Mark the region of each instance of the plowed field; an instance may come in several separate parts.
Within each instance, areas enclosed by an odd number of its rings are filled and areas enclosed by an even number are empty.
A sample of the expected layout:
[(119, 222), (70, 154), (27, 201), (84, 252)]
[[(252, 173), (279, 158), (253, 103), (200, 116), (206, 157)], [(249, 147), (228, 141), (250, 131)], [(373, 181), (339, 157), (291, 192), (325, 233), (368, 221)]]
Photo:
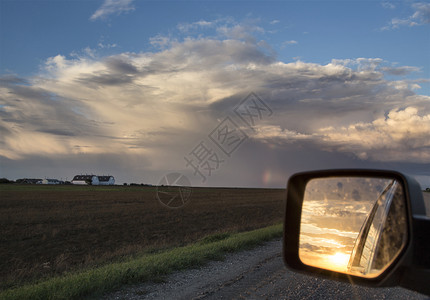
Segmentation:
[(285, 193), (284, 189), (198, 188), (192, 188), (191, 200), (181, 209), (170, 209), (164, 206), (156, 199), (156, 187), (125, 187), (121, 186), (107, 187), (75, 186), (39, 186), (1, 185), (0, 190), (0, 280), (2, 289), (30, 280), (118, 260), (127, 255), (131, 255), (144, 251), (152, 251), (166, 247), (185, 244), (199, 239), (206, 235), (228, 231), (244, 231), (282, 222)]

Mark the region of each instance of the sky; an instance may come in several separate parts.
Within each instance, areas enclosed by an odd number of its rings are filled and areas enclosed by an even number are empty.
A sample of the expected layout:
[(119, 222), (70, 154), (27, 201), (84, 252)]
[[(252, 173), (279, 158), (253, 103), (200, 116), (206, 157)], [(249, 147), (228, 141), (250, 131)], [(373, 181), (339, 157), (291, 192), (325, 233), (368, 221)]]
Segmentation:
[(430, 1), (200, 1), (66, 0), (48, 1), (0, 0), (0, 178), (52, 178), (71, 180), (77, 174), (113, 175), (117, 182), (158, 184), (169, 173), (183, 174), (195, 186), (285, 187), (289, 175), (299, 171), (333, 168), (372, 168), (397, 170), (415, 176), (424, 188), (430, 185)]

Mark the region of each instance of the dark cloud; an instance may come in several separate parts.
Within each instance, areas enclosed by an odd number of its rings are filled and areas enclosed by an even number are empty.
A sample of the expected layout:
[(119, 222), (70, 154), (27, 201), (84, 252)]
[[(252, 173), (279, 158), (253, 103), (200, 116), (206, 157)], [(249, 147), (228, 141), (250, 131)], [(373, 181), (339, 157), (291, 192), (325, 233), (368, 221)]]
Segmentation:
[(54, 135), (65, 136), (71, 137), (76, 136), (76, 133), (75, 133), (71, 131), (66, 130), (50, 129), (43, 129), (41, 130), (37, 130), (37, 131), (46, 133)]
[(111, 57), (106, 60), (106, 66), (110, 69), (115, 73), (122, 74), (138, 74), (138, 69), (129, 61), (124, 60), (126, 59), (121, 59), (121, 57)]
[(106, 73), (102, 74), (95, 74), (78, 78), (75, 80), (81, 84), (84, 84), (90, 86), (119, 86), (124, 84), (128, 84), (133, 82), (133, 77), (128, 75), (120, 74), (113, 74)]
[(414, 67), (405, 66), (403, 67), (382, 67), (381, 70), (386, 73), (390, 75), (400, 76), (404, 76), (409, 74), (413, 72), (417, 72), (421, 69)]
[(28, 85), (29, 83), (26, 79), (13, 75), (2, 75), (4, 76), (0, 76), (0, 86), (7, 86), (10, 84), (19, 84)]
[(16, 85), (15, 82), (26, 82), (18, 78), (10, 83), (4, 86), (8, 93), (2, 95), (3, 108), (0, 112), (3, 128), (2, 132), (9, 136), (17, 134), (23, 130), (31, 130), (55, 135), (72, 136), (79, 134), (91, 135), (97, 133), (97, 127), (95, 123), (88, 119), (84, 115), (77, 112), (80, 106), (82, 109), (83, 104), (77, 102), (73, 99), (67, 99), (59, 97), (50, 91), (31, 85)]

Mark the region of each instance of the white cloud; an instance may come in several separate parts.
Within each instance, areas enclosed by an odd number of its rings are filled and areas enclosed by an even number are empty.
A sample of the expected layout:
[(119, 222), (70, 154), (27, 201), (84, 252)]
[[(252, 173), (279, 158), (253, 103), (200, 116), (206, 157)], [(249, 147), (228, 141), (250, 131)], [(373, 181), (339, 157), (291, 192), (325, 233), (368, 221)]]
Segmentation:
[(289, 143), (288, 142), (292, 143), (298, 140), (312, 140), (314, 136), (313, 134), (305, 134), (290, 130), (280, 128), (280, 126), (272, 125), (266, 125), (257, 127), (255, 132), (252, 138), (265, 140), (270, 141), (278, 140)]
[(190, 23), (182, 23), (177, 25), (177, 28), (182, 32), (187, 32), (191, 30), (195, 30), (201, 28), (206, 28), (215, 26), (216, 24), (219, 20), (211, 21), (209, 21), (201, 20), (196, 22)]
[(285, 41), (282, 43), (282, 47), (286, 47), (285, 46), (298, 44), (298, 42), (294, 40), (288, 40), (290, 41)]
[(104, 19), (113, 14), (121, 14), (127, 12), (129, 12), (135, 10), (134, 6), (132, 4), (133, 0), (104, 0), (104, 1), (101, 7), (97, 9), (94, 13), (90, 18), (90, 20), (94, 21), (100, 19)]
[(107, 49), (116, 48), (118, 45), (114, 43), (112, 44), (105, 44), (101, 42), (99, 42), (98, 45), (99, 48), (103, 49)]
[(84, 49), (84, 53), (90, 57), (95, 58), (96, 56), (96, 50), (89, 47), (87, 47)]
[(403, 161), (430, 162), (430, 112), (426, 112), (422, 115), (419, 114), (419, 110), (414, 107), (408, 107), (404, 109), (394, 109), (388, 112), (386, 116), (367, 123), (365, 122), (353, 123), (346, 126), (335, 127), (333, 126), (316, 129), (314, 133), (306, 134), (280, 128), (280, 126), (263, 126), (259, 127), (252, 138), (278, 143), (294, 143), (300, 141), (310, 141), (329, 151), (338, 151), (348, 153), (352, 153), (361, 159), (368, 159), (376, 161)]
[(265, 30), (261, 27), (253, 24), (237, 24), (233, 25), (225, 25), (218, 27), (217, 28), (217, 32), (223, 36), (228, 38), (242, 40), (249, 42), (254, 42), (255, 40), (254, 33), (264, 33)]
[(170, 46), (171, 42), (172, 42), (171, 38), (164, 36), (160, 35), (156, 35), (158, 36), (152, 37), (150, 39), (150, 44), (157, 47), (161, 48), (165, 48), (169, 46)]
[(430, 23), (430, 3), (413, 3), (410, 7), (414, 10), (413, 14), (406, 18), (393, 18), (389, 23), (389, 24), (381, 28), (381, 30), (397, 29), (404, 26), (412, 27), (417, 26), (428, 24)]
[(404, 66), (400, 67), (381, 67), (381, 70), (386, 73), (391, 75), (402, 76), (407, 75), (414, 72), (418, 72), (422, 69), (421, 68), (409, 66)]
[(430, 114), (428, 111), (421, 115), (416, 107), (408, 107), (404, 109), (394, 109), (388, 112), (387, 116), (383, 118), (379, 118), (370, 123), (358, 123), (352, 124), (347, 127), (336, 128), (332, 127), (324, 128), (319, 131), (323, 136), (322, 140), (329, 145), (336, 145), (340, 150), (354, 153), (359, 157), (365, 159), (369, 158), (373, 160), (386, 161), (405, 161), (430, 162)]
[(379, 58), (358, 58), (354, 59), (333, 59), (331, 63), (335, 65), (340, 65), (345, 66), (356, 67), (358, 71), (374, 71), (384, 62), (383, 59)]
[(412, 19), (419, 20), (417, 21), (421, 24), (429, 24), (430, 22), (430, 3), (414, 3), (412, 6), (415, 10), (414, 14), (412, 15)]
[(391, 2), (382, 2), (382, 6), (385, 8), (390, 9), (394, 9), (397, 7)]
[(389, 64), (391, 63), (387, 62), (380, 58), (358, 58), (354, 59), (332, 59), (331, 64), (335, 65), (339, 65), (352, 68), (362, 72), (381, 72), (385, 74), (396, 76), (404, 76), (421, 71), (421, 68), (413, 66), (403, 66), (397, 67), (395, 63)]

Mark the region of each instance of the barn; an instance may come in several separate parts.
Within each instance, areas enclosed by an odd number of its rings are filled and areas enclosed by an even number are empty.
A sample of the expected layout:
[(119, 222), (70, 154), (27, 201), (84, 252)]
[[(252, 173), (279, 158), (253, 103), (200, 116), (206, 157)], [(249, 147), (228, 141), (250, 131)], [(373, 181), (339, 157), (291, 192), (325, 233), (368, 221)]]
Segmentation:
[(108, 176), (88, 175), (75, 175), (72, 181), (72, 184), (83, 185), (113, 185), (115, 184), (115, 180), (113, 176), (108, 175)]
[(36, 183), (39, 184), (44, 184), (55, 185), (62, 184), (62, 182), (57, 179), (44, 179)]
[(98, 185), (113, 185), (115, 184), (115, 180), (113, 176), (107, 175), (109, 176), (97, 176), (98, 180)]

